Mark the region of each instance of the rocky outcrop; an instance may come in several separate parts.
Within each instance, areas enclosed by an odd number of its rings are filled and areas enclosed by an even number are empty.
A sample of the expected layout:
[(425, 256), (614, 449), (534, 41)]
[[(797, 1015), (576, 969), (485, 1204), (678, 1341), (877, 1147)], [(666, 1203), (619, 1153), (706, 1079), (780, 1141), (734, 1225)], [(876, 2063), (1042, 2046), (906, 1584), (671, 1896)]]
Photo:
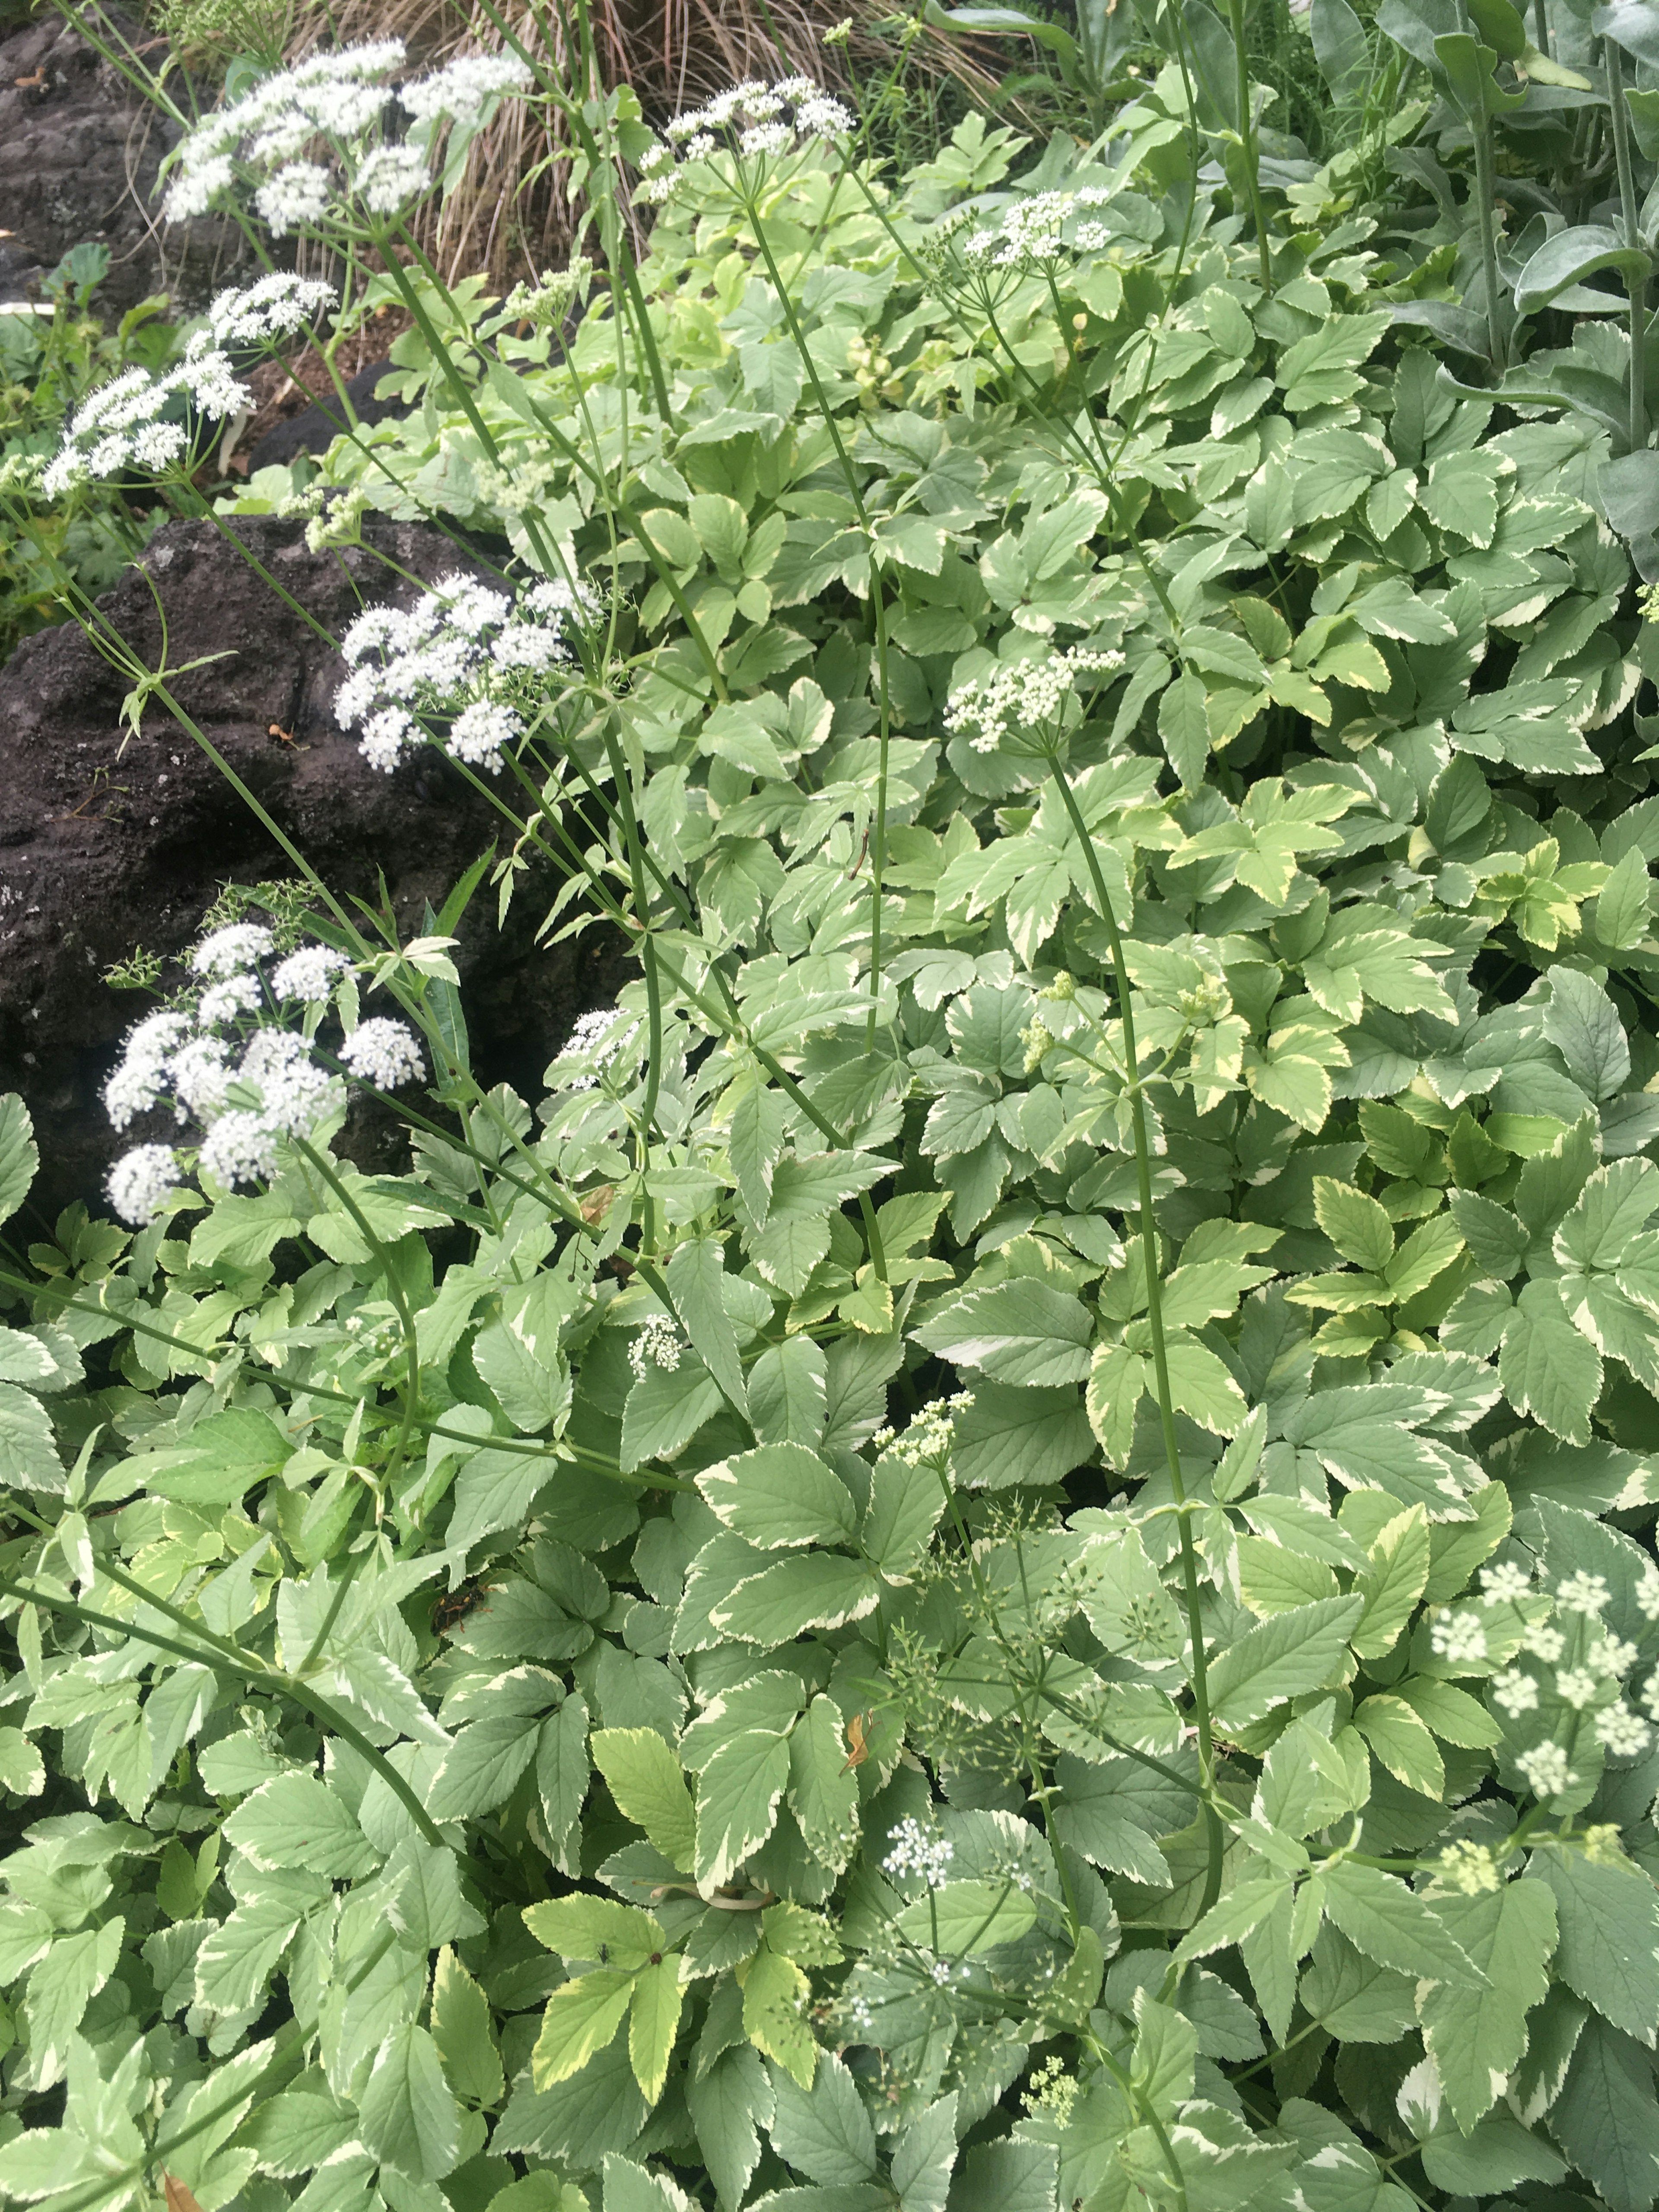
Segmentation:
[[(84, 241), (104, 243), (112, 264), (96, 298), (106, 314), (119, 314), (145, 296), (166, 292), (184, 309), (199, 308), (216, 287), (254, 269), (253, 258), (235, 224), (214, 218), (177, 228), (162, 225), (155, 188), (160, 166), (178, 131), (85, 40), (52, 13), (0, 40), (0, 301), (27, 300), (68, 249)], [(155, 69), (165, 57), (165, 43), (118, 15), (111, 19)]]
[[(131, 681), (72, 623), (27, 639), (0, 673), (0, 1089), (21, 1089), (43, 1133), (42, 1206), (92, 1195), (123, 1143), (108, 1128), (98, 1095), (123, 1031), (151, 1002), (105, 985), (104, 973), (141, 945), (168, 956), (187, 945), (222, 884), (295, 874), (294, 866), (191, 734), (152, 699), (135, 734), (122, 716)], [(275, 580), (276, 591), (210, 522), (169, 524), (100, 608), (108, 631), (152, 670), (166, 662), (179, 704), (337, 894), (377, 900), (382, 877), (404, 940), (483, 850), (512, 842), (505, 821), (435, 750), (414, 756), (390, 776), (371, 770), (330, 711), (342, 664), (306, 617), (337, 636), (362, 601), (410, 597), (374, 552), (309, 553), (300, 525), (252, 518), (234, 525), (239, 542)], [(609, 1000), (628, 972), (625, 951), (589, 933), (574, 945), (535, 946), (548, 889), (532, 879), (518, 890), (505, 933), (496, 933), (495, 893), (482, 890), (463, 928), (462, 969), (478, 1072), (536, 1096), (542, 1070), (580, 1012)], [(405, 571), (428, 580), (459, 563), (453, 544), (425, 526), (380, 524), (365, 534)]]

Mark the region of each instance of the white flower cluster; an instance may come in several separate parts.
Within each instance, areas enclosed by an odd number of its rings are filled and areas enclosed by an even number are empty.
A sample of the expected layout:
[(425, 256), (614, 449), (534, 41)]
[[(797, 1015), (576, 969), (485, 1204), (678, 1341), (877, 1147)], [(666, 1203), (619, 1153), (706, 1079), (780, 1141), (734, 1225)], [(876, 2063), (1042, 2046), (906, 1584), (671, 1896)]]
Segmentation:
[(948, 1458), (954, 1439), (956, 1416), (973, 1404), (971, 1394), (963, 1392), (947, 1399), (931, 1401), (920, 1409), (902, 1434), (888, 1426), (878, 1431), (870, 1441), (878, 1452), (889, 1453), (906, 1467), (918, 1468), (926, 1463), (939, 1463)]
[(564, 270), (544, 272), (532, 283), (518, 283), (501, 306), (501, 322), (505, 325), (524, 319), (542, 329), (561, 321), (574, 298), (584, 297), (593, 272), (593, 264), (587, 256), (573, 256)]
[(457, 571), (442, 577), (406, 611), (387, 605), (368, 609), (349, 627), (341, 647), (351, 672), (337, 692), (333, 709), (342, 728), (362, 727), (360, 749), (372, 766), (389, 774), (408, 746), (426, 741), (430, 733), (416, 717), (449, 722), (448, 734), (440, 741), (456, 759), (492, 771), (501, 769), (502, 751), (523, 732), (521, 708), (535, 696), (537, 679), (572, 659), (565, 633), (570, 617), (591, 614), (597, 602), (560, 581), (539, 581), (513, 597)]
[(490, 98), (528, 86), (533, 73), (524, 61), (511, 54), (461, 56), (427, 76), (406, 83), (398, 90), (398, 100), (420, 124), (431, 125), (447, 117), (465, 126), (476, 123)]
[[(1601, 1620), (1613, 1596), (1605, 1577), (1581, 1569), (1557, 1583), (1553, 1601), (1568, 1630), (1541, 1621), (1527, 1627), (1520, 1640), (1520, 1650), (1549, 1672), (1547, 1675), (1515, 1663), (1493, 1674), (1489, 1686), (1492, 1705), (1512, 1723), (1552, 1704), (1565, 1744), (1553, 1739), (1516, 1753), (1516, 1765), (1535, 1795), (1542, 1800), (1559, 1795), (1579, 1778), (1572, 1765), (1575, 1748), (1586, 1751), (1593, 1741), (1615, 1759), (1635, 1759), (1648, 1749), (1655, 1731), (1620, 1695), (1620, 1685), (1639, 1659), (1638, 1645), (1609, 1632)], [(1530, 1573), (1514, 1562), (1502, 1562), (1484, 1571), (1481, 1604), (1488, 1608), (1537, 1595)], [(1431, 1632), (1432, 1650), (1455, 1662), (1486, 1656), (1486, 1635), (1476, 1652), (1467, 1624), (1479, 1624), (1466, 1612), (1442, 1617)], [(1649, 1613), (1646, 1577), (1636, 1594), (1638, 1608), (1650, 1619), (1659, 1613)], [(1571, 1636), (1581, 1656), (1577, 1663), (1562, 1664)], [(1656, 1710), (1655, 1683), (1650, 1683), (1644, 1700)], [(1659, 1575), (1653, 1575), (1654, 1599), (1659, 1601)]]
[(217, 295), (208, 309), (207, 320), (220, 346), (247, 347), (291, 337), (336, 304), (337, 295), (330, 284), (288, 272), (272, 271), (247, 287), (228, 289)]
[(1076, 223), (1068, 242), (1061, 234), (1079, 210), (1103, 205), (1115, 196), (1109, 187), (1091, 186), (1071, 191), (1043, 191), (1015, 204), (1006, 211), (1000, 225), (982, 227), (972, 233), (963, 244), (963, 257), (972, 264), (1007, 268), (1056, 259), (1067, 250), (1096, 251), (1107, 246), (1111, 234), (1106, 226), (1092, 219)]
[[(193, 1120), (203, 1127), (193, 1164), (221, 1184), (243, 1183), (272, 1173), (282, 1135), (308, 1136), (343, 1097), (342, 1079), (319, 1060), (308, 1036), (280, 1024), (288, 1010), (319, 1005), (350, 963), (332, 948), (314, 945), (296, 948), (263, 979), (257, 967), (274, 948), (272, 932), (259, 924), (237, 923), (214, 932), (195, 946), (187, 964), (196, 982), (176, 1004), (149, 1016), (130, 1030), (120, 1064), (105, 1086), (105, 1103), (113, 1127), (125, 1129), (135, 1116), (167, 1103), (181, 1129)], [(106, 1186), (116, 1212), (135, 1226), (149, 1221), (191, 1170), (173, 1146), (152, 1143), (136, 1147), (115, 1164)], [(424, 1066), (417, 1041), (399, 1022), (377, 1017), (360, 1024), (343, 1042), (337, 1055), (352, 1076), (388, 1089), (419, 1076)], [(271, 1018), (248, 1034), (222, 1034), (227, 1026), (263, 1012)]]
[(643, 1382), (649, 1368), (672, 1373), (678, 1369), (684, 1342), (672, 1319), (660, 1313), (647, 1316), (629, 1349), (629, 1363), (637, 1382)]
[(580, 1073), (559, 1079), (558, 1087), (571, 1092), (594, 1090), (604, 1073), (639, 1033), (641, 1023), (614, 1007), (595, 1010), (580, 1017), (551, 1066), (559, 1068), (568, 1062), (580, 1063)]
[[(241, 188), (252, 188), (253, 207), (275, 234), (285, 235), (345, 212), (345, 203), (354, 199), (376, 216), (392, 216), (432, 184), (426, 145), (446, 117), (465, 126), (477, 123), (491, 99), (528, 85), (532, 74), (525, 62), (508, 55), (468, 55), (393, 89), (383, 81), (405, 58), (403, 41), (392, 39), (318, 53), (265, 78), (233, 105), (208, 118), (185, 137), (178, 150), (163, 210), (170, 222), (200, 216)], [(394, 96), (416, 125), (410, 140), (381, 137)]]
[(883, 1863), (884, 1871), (894, 1877), (915, 1876), (923, 1881), (929, 1888), (939, 1888), (949, 1877), (949, 1868), (954, 1855), (952, 1844), (946, 1839), (931, 1834), (913, 1817), (907, 1817), (890, 1831), (888, 1838), (890, 1851)]
[(1112, 672), (1124, 665), (1124, 655), (1119, 651), (1096, 652), (1076, 647), (1043, 660), (1002, 664), (951, 693), (944, 725), (952, 733), (972, 728), (978, 732), (970, 740), (971, 750), (987, 754), (997, 750), (1016, 729), (1037, 727), (1058, 718), (1080, 674)]
[(681, 113), (666, 125), (663, 138), (646, 153), (639, 165), (643, 180), (639, 197), (648, 204), (661, 204), (670, 198), (688, 173), (718, 153), (752, 159), (787, 155), (818, 142), (844, 141), (854, 131), (854, 118), (846, 106), (808, 77), (795, 75), (769, 85), (751, 80), (721, 93), (700, 108)]
[(71, 419), (58, 452), (42, 475), (41, 486), (47, 496), (56, 499), (82, 482), (107, 479), (131, 467), (150, 476), (161, 475), (187, 455), (191, 438), (182, 422), (161, 419), (176, 403), (186, 400), (202, 414), (216, 420), (235, 414), (248, 402), (249, 394), (236, 380), (229, 356), (216, 345), (212, 329), (194, 331), (179, 363), (157, 375), (135, 366), (93, 392)]
[(179, 222), (204, 215), (241, 182), (259, 180), (254, 204), (277, 235), (320, 219), (329, 208), (333, 179), (330, 169), (301, 156), (319, 143), (338, 152), (356, 151), (379, 127), (390, 95), (382, 80), (405, 56), (402, 40), (393, 39), (319, 52), (264, 79), (231, 106), (206, 118), (183, 139), (174, 157), (173, 177), (163, 204), (167, 221)]
[(1455, 1664), (1474, 1662), (1485, 1657), (1488, 1648), (1486, 1629), (1474, 1613), (1467, 1611), (1446, 1615), (1437, 1620), (1431, 1630), (1431, 1646), (1434, 1655)]

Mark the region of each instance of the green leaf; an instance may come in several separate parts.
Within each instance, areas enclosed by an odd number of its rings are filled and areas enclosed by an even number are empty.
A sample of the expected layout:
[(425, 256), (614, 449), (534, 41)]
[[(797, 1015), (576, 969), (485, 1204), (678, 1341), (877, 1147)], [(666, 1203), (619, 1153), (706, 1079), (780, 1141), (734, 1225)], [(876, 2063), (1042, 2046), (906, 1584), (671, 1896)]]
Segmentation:
[(451, 2088), (470, 2106), (487, 2107), (500, 2100), (506, 2087), (489, 2002), (481, 1987), (447, 1945), (440, 1952), (434, 1973), (431, 2018), (432, 2037)]
[(569, 1980), (556, 1989), (548, 2001), (531, 2060), (532, 2076), (537, 2089), (544, 2089), (580, 2072), (592, 2056), (611, 2044), (630, 2003), (633, 1987), (632, 1974), (602, 1967)]
[(647, 1962), (635, 1974), (629, 2017), (629, 2055), (635, 2077), (647, 2101), (654, 2103), (663, 2088), (678, 2031), (684, 1999), (679, 1955), (670, 1953), (654, 1963)]
[(1601, 1389), (1602, 1364), (1593, 1345), (1571, 1324), (1557, 1281), (1544, 1279), (1528, 1282), (1504, 1331), (1498, 1368), (1505, 1396), (1518, 1413), (1530, 1413), (1557, 1437), (1583, 1445), (1590, 1441), (1590, 1413)]
[(653, 1915), (617, 1900), (576, 1891), (552, 1900), (542, 1900), (522, 1908), (521, 1917), (537, 1940), (568, 1960), (633, 1972), (641, 1968), (668, 1942), (665, 1931)]
[(380, 2046), (359, 2102), (358, 2130), (364, 2145), (383, 2163), (417, 2181), (435, 2181), (453, 2169), (459, 2146), (459, 2113), (431, 2033), (411, 2021), (395, 2029)]
[(723, 1523), (763, 1550), (821, 1544), (848, 1547), (856, 1542), (859, 1515), (847, 1485), (816, 1453), (798, 1443), (765, 1444), (704, 1470), (696, 1480), (706, 1501)]
[(915, 1335), (926, 1348), (957, 1366), (980, 1370), (998, 1382), (1035, 1387), (1075, 1383), (1089, 1375), (1092, 1321), (1079, 1299), (1027, 1277), (971, 1291), (934, 1312)]
[(787, 1737), (767, 1731), (749, 1729), (726, 1741), (701, 1771), (697, 1788), (696, 1869), (698, 1881), (705, 1886), (726, 1882), (737, 1867), (769, 1837), (775, 1821), (778, 1804), (790, 1778), (790, 1753)]
[(671, 1255), (665, 1273), (671, 1299), (692, 1346), (729, 1400), (739, 1412), (746, 1411), (746, 1395), (736, 1336), (723, 1299), (724, 1269), (721, 1246), (716, 1238), (698, 1237), (681, 1243)]
[(1201, 786), (1212, 743), (1206, 688), (1200, 677), (1188, 671), (1166, 687), (1158, 702), (1158, 729), (1170, 763), (1184, 789)]
[(1394, 1971), (1427, 1980), (1475, 1988), (1484, 1986), (1484, 1977), (1449, 1935), (1443, 1922), (1401, 1879), (1380, 1870), (1342, 1859), (1325, 1870), (1324, 1910), (1328, 1917), (1360, 1952)]
[(827, 1362), (823, 1349), (808, 1336), (795, 1334), (763, 1350), (746, 1378), (749, 1413), (757, 1437), (762, 1443), (792, 1443), (816, 1448), (823, 1436), (827, 1408)]
[(1381, 1657), (1392, 1649), (1422, 1597), (1431, 1565), (1427, 1511), (1420, 1504), (1390, 1520), (1370, 1547), (1370, 1565), (1356, 1579), (1353, 1590), (1364, 1599), (1364, 1611), (1351, 1640), (1356, 1656), (1367, 1660)]
[(1304, 2009), (1330, 2035), (1343, 2043), (1391, 2044), (1416, 2025), (1415, 1983), (1365, 1957), (1328, 1923), (1318, 1933), (1310, 1967), (1302, 1976), (1297, 1993)]
[(702, 2159), (723, 2204), (739, 2204), (762, 2154), (757, 2126), (770, 2124), (775, 2109), (774, 2091), (763, 2063), (752, 2046), (741, 2045), (725, 2050), (711, 2063), (691, 2069), (686, 2081), (686, 2098)]
[(1324, 1176), (1314, 1177), (1314, 1206), (1319, 1224), (1343, 1257), (1354, 1266), (1379, 1275), (1395, 1255), (1394, 1226), (1381, 1204), (1352, 1187)]
[(1659, 2190), (1659, 2106), (1655, 2104), (1652, 2058), (1634, 2039), (1591, 2016), (1579, 2037), (1564, 2083), (1549, 2112), (1549, 2128), (1577, 2168), (1589, 2180), (1612, 2212), (1647, 2212)]
[(653, 1845), (682, 1871), (690, 1871), (695, 1863), (696, 1809), (678, 1758), (653, 1729), (600, 1729), (590, 1737), (591, 1753), (623, 1815), (643, 1829)]
[(872, 1569), (862, 1560), (830, 1553), (815, 1553), (793, 1555), (740, 1583), (730, 1596), (714, 1607), (711, 1617), (726, 1637), (771, 1650), (811, 1628), (838, 1628), (872, 1610), (878, 1601), (882, 1586)]
[(475, 1818), (503, 1802), (535, 1757), (538, 1742), (538, 1724), (533, 1718), (509, 1708), (482, 1717), (458, 1731), (433, 1780), (428, 1796), (428, 1808), (434, 1819)]
[(1549, 970), (1550, 998), (1542, 1012), (1543, 1033), (1562, 1054), (1570, 1076), (1593, 1099), (1599, 1102), (1613, 1097), (1625, 1085), (1631, 1071), (1631, 1054), (1622, 1021), (1607, 994), (1589, 977), (1574, 969), (1558, 966)]
[(1629, 950), (1640, 943), (1646, 933), (1651, 906), (1651, 885), (1647, 859), (1633, 846), (1619, 856), (1601, 888), (1594, 908), (1594, 928), (1596, 939), (1602, 945), (1613, 950)]
[(1256, 1625), (1214, 1658), (1207, 1673), (1211, 1705), (1218, 1726), (1226, 1729), (1239, 1729), (1288, 1699), (1330, 1686), (1340, 1674), (1346, 1641), (1364, 1609), (1359, 1596), (1330, 1598), (1279, 1614)]
[(50, 1419), (37, 1399), (11, 1384), (0, 1382), (0, 1485), (61, 1495), (65, 1488), (65, 1473), (57, 1450)]
[(144, 1458), (139, 1468), (149, 1493), (200, 1507), (220, 1509), (238, 1504), (250, 1486), (278, 1473), (295, 1450), (294, 1442), (269, 1415), (252, 1407), (232, 1407), (197, 1422), (179, 1443)]
[(721, 1406), (723, 1397), (718, 1383), (698, 1360), (684, 1358), (673, 1370), (649, 1365), (629, 1391), (623, 1414), (622, 1465), (629, 1472), (652, 1459), (673, 1459)]
[(1423, 2143), (1421, 2154), (1424, 2171), (1437, 2188), (1461, 2196), (1506, 2191), (1525, 2182), (1549, 2184), (1564, 2179), (1565, 2164), (1548, 2142), (1531, 2133), (1506, 2112), (1480, 2120), (1467, 2136), (1455, 2129), (1439, 2128)]
[(1477, 1193), (1459, 1189), (1449, 1194), (1449, 1203), (1468, 1250), (1483, 1273), (1503, 1282), (1511, 1279), (1523, 1267), (1531, 1240), (1526, 1229), (1511, 1212)]
[(0, 1224), (15, 1214), (28, 1193), (40, 1163), (30, 1115), (18, 1093), (0, 1093)]
[(299, 1869), (337, 1877), (362, 1875), (375, 1866), (377, 1856), (340, 1794), (309, 1773), (283, 1774), (257, 1788), (224, 1823), (224, 1838), (261, 1869)]
[(858, 1845), (858, 1790), (856, 1772), (850, 1767), (840, 1710), (829, 1696), (815, 1696), (790, 1735), (787, 1801), (810, 1849), (821, 1862), (839, 1874), (849, 1863)]
[(854, 2080), (839, 2055), (825, 2053), (810, 2093), (799, 2086), (788, 2071), (775, 2066), (771, 2075), (776, 2106), (770, 2130), (774, 2150), (792, 2167), (824, 2188), (856, 2186), (878, 2178), (874, 2129)]
[(1435, 1912), (1466, 1954), (1487, 1978), (1489, 1987), (1474, 1990), (1437, 1982), (1425, 1990), (1420, 2009), (1426, 2043), (1437, 2063), (1443, 2088), (1459, 2127), (1466, 2132), (1490, 2110), (1527, 2048), (1526, 2015), (1548, 1993), (1548, 1964), (1558, 1938), (1554, 1899), (1543, 1883), (1524, 1877), (1504, 1882), (1497, 1891), (1476, 1896), (1437, 1896)]
[(1659, 2027), (1659, 1897), (1647, 1875), (1623, 1866), (1595, 1863), (1578, 1850), (1535, 1851), (1528, 1871), (1547, 1883), (1554, 1894), (1560, 1928), (1555, 1968), (1559, 1978), (1607, 2020), (1651, 2049)]
[(1410, 1705), (1387, 1692), (1364, 1698), (1354, 1712), (1354, 1724), (1380, 1761), (1407, 1788), (1430, 1798), (1440, 1799), (1445, 1787), (1445, 1767), (1431, 1733)]
[(897, 1917), (897, 1929), (906, 1938), (945, 1959), (985, 1954), (1024, 1936), (1036, 1923), (1036, 1906), (1029, 1895), (1009, 1881), (969, 1880), (946, 1882), (905, 1907)]

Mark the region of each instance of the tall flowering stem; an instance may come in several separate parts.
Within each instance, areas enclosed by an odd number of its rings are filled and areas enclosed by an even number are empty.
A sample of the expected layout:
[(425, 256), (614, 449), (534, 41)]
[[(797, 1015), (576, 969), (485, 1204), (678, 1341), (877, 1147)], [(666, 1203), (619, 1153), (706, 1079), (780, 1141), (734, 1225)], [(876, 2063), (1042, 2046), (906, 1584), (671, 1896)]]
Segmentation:
[(1209, 1910), (1220, 1893), (1225, 1844), (1221, 1819), (1212, 1802), (1215, 1763), (1197, 1559), (1181, 1463), (1164, 1322), (1158, 1233), (1153, 1210), (1151, 1142), (1146, 1124), (1130, 983), (1122, 941), (1098, 854), (1060, 759), (1052, 760), (1054, 783), (1084, 855), (1107, 937), (1124, 1039), (1124, 1051), (1144, 1251), (1148, 1322), (1162, 1437), (1177, 1521), (1183, 1594), (1191, 1650), (1191, 1680), (1205, 1816), (1207, 1866), (1200, 1916)]

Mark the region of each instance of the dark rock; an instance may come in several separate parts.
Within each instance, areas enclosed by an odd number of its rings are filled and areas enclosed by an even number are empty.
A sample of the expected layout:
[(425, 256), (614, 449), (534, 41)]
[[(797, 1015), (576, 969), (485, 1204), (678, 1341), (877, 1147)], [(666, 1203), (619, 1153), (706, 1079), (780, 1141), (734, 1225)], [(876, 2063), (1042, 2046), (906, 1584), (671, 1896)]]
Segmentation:
[[(247, 454), (249, 474), (268, 466), (289, 464), (300, 453), (325, 454), (336, 437), (347, 428), (347, 416), (336, 393), (323, 394), (301, 413), (280, 423), (258, 440)], [(406, 415), (412, 410), (401, 401), (376, 398), (376, 388), (390, 364), (383, 361), (370, 365), (349, 380), (345, 386), (360, 423), (366, 426)]]
[[(131, 681), (68, 623), (27, 640), (0, 674), (0, 1090), (21, 1090), (40, 1130), (43, 1169), (34, 1202), (46, 1214), (74, 1196), (94, 1200), (110, 1161), (136, 1138), (110, 1130), (99, 1096), (125, 1030), (153, 1002), (105, 985), (104, 972), (141, 945), (170, 957), (189, 943), (221, 884), (296, 874), (294, 866), (186, 729), (152, 700), (135, 738), (120, 720)], [(166, 658), (179, 704), (338, 897), (377, 900), (382, 875), (405, 942), (482, 851), (511, 842), (511, 827), (435, 749), (412, 757), (390, 776), (372, 769), (333, 720), (330, 702), (343, 671), (338, 657), (209, 522), (169, 524), (153, 540), (142, 565), (99, 604), (110, 631), (154, 670), (164, 652), (151, 581), (167, 615)], [(521, 878), (504, 933), (495, 931), (495, 896), (486, 883), (468, 913), (459, 955), (480, 1078), (508, 1080), (534, 1102), (544, 1068), (580, 1012), (611, 1000), (629, 970), (625, 946), (589, 932), (574, 943), (538, 949), (533, 939), (550, 887)], [(337, 636), (362, 602), (412, 596), (368, 550), (312, 555), (298, 524), (249, 518), (235, 524), (236, 536), (294, 601)], [(455, 547), (428, 526), (370, 523), (365, 537), (410, 573), (429, 580), (458, 564)]]
[[(105, 313), (120, 313), (144, 297), (166, 291), (185, 308), (199, 307), (219, 285), (254, 272), (253, 257), (234, 222), (211, 218), (183, 226), (163, 225), (154, 191), (160, 163), (178, 137), (177, 130), (60, 17), (51, 14), (0, 40), (0, 224), (10, 235), (0, 239), (0, 301), (27, 299), (67, 250), (82, 241), (102, 241), (111, 252), (111, 267), (96, 298)], [(165, 58), (165, 44), (118, 15), (110, 19), (155, 68)]]

